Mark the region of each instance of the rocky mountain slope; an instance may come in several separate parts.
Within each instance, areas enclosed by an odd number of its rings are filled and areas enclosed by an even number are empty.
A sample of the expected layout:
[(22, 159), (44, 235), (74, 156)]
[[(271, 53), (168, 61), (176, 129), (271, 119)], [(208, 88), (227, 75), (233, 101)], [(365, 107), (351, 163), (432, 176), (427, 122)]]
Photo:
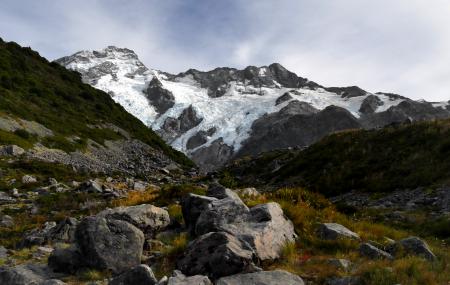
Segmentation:
[(242, 70), (231, 68), (219, 68), (206, 72), (191, 69), (185, 72), (175, 75), (147, 68), (131, 50), (111, 46), (99, 51), (82, 51), (70, 56), (59, 59), (57, 63), (82, 74), (83, 81), (110, 94), (113, 99), (135, 116), (162, 136), (164, 140), (193, 159), (204, 170), (216, 169), (231, 159), (261, 152), (290, 147), (303, 147), (315, 142), (328, 134), (341, 130), (359, 128), (377, 128), (393, 123), (407, 121), (426, 120), (449, 117), (448, 102), (431, 103), (423, 101), (414, 101), (398, 95), (386, 93), (371, 93), (354, 86), (341, 88), (337, 87), (328, 88), (298, 76), (276, 63), (268, 66), (258, 67), (250, 66)]
[(47, 162), (56, 162), (70, 166), (79, 171), (92, 171), (106, 173), (120, 172), (144, 175), (151, 172), (158, 172), (165, 167), (184, 168), (192, 166), (192, 162), (181, 153), (171, 148), (150, 129), (112, 100), (109, 95), (82, 82), (79, 74), (69, 71), (57, 64), (49, 62), (30, 49), (21, 47), (14, 43), (7, 43), (0, 40), (0, 144), (4, 145), (3, 152), (13, 155), (21, 156), (25, 159), (39, 160)]

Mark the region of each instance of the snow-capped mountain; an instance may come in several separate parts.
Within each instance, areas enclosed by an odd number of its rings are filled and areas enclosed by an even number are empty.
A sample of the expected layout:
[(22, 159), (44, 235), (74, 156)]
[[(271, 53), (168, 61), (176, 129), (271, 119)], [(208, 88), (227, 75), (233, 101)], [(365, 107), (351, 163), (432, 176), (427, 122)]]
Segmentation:
[(329, 133), (340, 130), (354, 128), (373, 128), (407, 120), (422, 120), (449, 117), (448, 102), (431, 103), (423, 101), (414, 101), (398, 95), (385, 93), (369, 93), (355, 86), (342, 88), (336, 87), (327, 88), (292, 73), (279, 64), (260, 67), (249, 66), (243, 70), (231, 68), (218, 68), (208, 72), (191, 70), (175, 75), (147, 68), (132, 50), (110, 46), (100, 51), (82, 51), (70, 56), (56, 60), (59, 64), (81, 73), (83, 81), (110, 94), (112, 98), (128, 111), (157, 132), (175, 148), (187, 154), (204, 170), (211, 170), (226, 163), (230, 158), (279, 148), (309, 145)]

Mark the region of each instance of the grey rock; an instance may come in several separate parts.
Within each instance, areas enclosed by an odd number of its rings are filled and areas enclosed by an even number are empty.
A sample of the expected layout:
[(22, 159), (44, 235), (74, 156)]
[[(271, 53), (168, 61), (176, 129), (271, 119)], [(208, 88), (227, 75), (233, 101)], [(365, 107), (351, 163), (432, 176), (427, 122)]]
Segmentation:
[(16, 145), (6, 145), (8, 146), (4, 146), (0, 147), (0, 155), (18, 156), (24, 154), (25, 152), (26, 151), (22, 148)]
[(125, 272), (109, 281), (108, 285), (127, 285), (131, 284), (136, 285), (153, 285), (159, 283), (155, 277), (151, 268), (147, 265), (141, 264)]
[(187, 149), (190, 150), (198, 147), (204, 144), (208, 141), (208, 137), (213, 135), (216, 131), (216, 129), (214, 126), (206, 131), (200, 130), (202, 131), (199, 131), (194, 135), (189, 138), (186, 144)]
[(79, 188), (78, 189), (79, 191), (91, 193), (102, 193), (103, 191), (103, 189), (99, 182), (95, 180), (90, 180), (81, 184)]
[(410, 254), (424, 257), (425, 258), (430, 261), (436, 260), (436, 256), (431, 250), (426, 242), (421, 239), (417, 237), (412, 236), (398, 241), (395, 245), (388, 247), (387, 251), (395, 255), (397, 254), (400, 248)]
[(278, 105), (290, 100), (294, 98), (288, 93), (290, 92), (287, 92), (285, 93), (278, 98), (276, 99), (275, 104), (276, 105)]
[(0, 284), (11, 285), (41, 285), (47, 280), (52, 279), (51, 274), (47, 267), (39, 265), (31, 264), (23, 264), (13, 267), (0, 267)]
[(0, 259), (6, 259), (8, 256), (8, 251), (4, 246), (0, 246)]
[(73, 274), (78, 270), (84, 266), (83, 262), (84, 258), (76, 247), (73, 246), (68, 248), (59, 248), (54, 250), (50, 255), (48, 259), (48, 266), (55, 272), (60, 272), (64, 273)]
[(165, 227), (169, 225), (170, 221), (169, 213), (165, 210), (161, 208), (148, 204), (141, 204), (141, 205), (125, 207), (119, 207), (112, 209), (108, 209), (101, 212), (96, 216), (103, 217), (110, 219), (121, 220), (129, 223), (140, 229), (142, 231), (147, 235), (150, 236), (154, 235), (157, 231), (164, 229)]
[(190, 193), (183, 197), (181, 202), (182, 208), (183, 217), (185, 222), (186, 227), (188, 228), (189, 232), (194, 233), (195, 229), (195, 226), (197, 222), (198, 218), (202, 212), (206, 210), (209, 204), (213, 201), (217, 200), (217, 198), (198, 195)]
[(216, 169), (222, 166), (233, 156), (234, 152), (234, 148), (228, 145), (223, 142), (223, 138), (222, 137), (213, 141), (209, 146), (205, 147), (201, 147), (195, 150), (191, 155), (191, 159), (200, 167), (201, 171), (206, 172)]
[(394, 259), (392, 255), (380, 249), (369, 243), (364, 243), (360, 245), (359, 251), (361, 255), (367, 257), (371, 259), (387, 259), (392, 260)]
[(243, 284), (250, 285), (277, 285), (281, 284), (286, 285), (305, 285), (304, 281), (298, 276), (288, 272), (280, 270), (273, 271), (264, 271), (252, 273), (234, 275), (221, 278), (216, 282), (216, 285), (239, 285)]
[(21, 180), (23, 184), (27, 184), (36, 183), (37, 181), (38, 180), (34, 177), (30, 175), (24, 175)]
[(183, 274), (179, 271), (175, 270), (172, 277), (169, 278), (168, 281), (167, 285), (212, 285), (212, 283), (208, 277), (207, 276), (199, 275), (190, 276), (188, 277)]
[(42, 228), (37, 228), (25, 233), (24, 237), (20, 243), (20, 247), (30, 247), (36, 245), (43, 245), (49, 241), (50, 232), (57, 224), (54, 222), (46, 222)]
[(14, 220), (11, 216), (7, 215), (5, 215), (1, 218), (0, 225), (2, 227), (13, 227), (14, 225)]
[(343, 238), (359, 240), (360, 239), (359, 235), (351, 231), (345, 227), (339, 224), (335, 223), (324, 223), (319, 225), (319, 227), (317, 231), (319, 238), (326, 240), (335, 240)]
[(359, 112), (362, 114), (370, 114), (374, 113), (377, 109), (378, 107), (383, 105), (383, 103), (379, 97), (374, 95), (368, 95), (363, 101), (360, 107)]
[(120, 273), (125, 271), (129, 268), (139, 265), (141, 260), (144, 241), (144, 234), (136, 227), (126, 222), (118, 220), (110, 220), (100, 217), (87, 217), (81, 221), (76, 230), (75, 237), (78, 245), (87, 265), (94, 268), (102, 270), (108, 269), (115, 273)]
[(350, 98), (354, 97), (363, 96), (367, 94), (367, 92), (359, 87), (357, 86), (350, 86), (348, 87), (329, 87), (324, 89), (326, 90), (340, 95), (344, 98)]
[(2, 191), (0, 191), (0, 205), (5, 204), (12, 204), (16, 202), (16, 199), (15, 199), (11, 197), (6, 193)]
[(186, 275), (206, 275), (214, 279), (220, 277), (243, 272), (254, 271), (254, 266), (253, 261), (254, 255), (253, 250), (233, 236), (223, 232), (213, 232), (200, 236), (189, 244), (182, 259), (178, 261), (177, 267)]
[(39, 285), (65, 285), (66, 283), (60, 280), (56, 279), (49, 279), (51, 280), (46, 280), (42, 283)]

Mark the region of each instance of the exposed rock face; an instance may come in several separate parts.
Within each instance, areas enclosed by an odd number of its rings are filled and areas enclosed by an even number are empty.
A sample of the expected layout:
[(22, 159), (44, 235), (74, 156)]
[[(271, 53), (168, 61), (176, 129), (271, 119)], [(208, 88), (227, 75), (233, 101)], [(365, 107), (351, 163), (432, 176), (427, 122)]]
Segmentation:
[(360, 108), (359, 111), (362, 114), (372, 114), (376, 111), (378, 107), (383, 105), (383, 103), (377, 96), (373, 95), (370, 95), (366, 97), (362, 103)]
[(334, 240), (342, 238), (354, 239), (359, 240), (359, 235), (351, 231), (345, 227), (339, 224), (335, 223), (324, 223), (319, 225), (319, 227), (317, 232), (320, 238), (326, 240)]
[(207, 275), (213, 278), (222, 277), (245, 271), (252, 271), (254, 267), (253, 262), (254, 255), (252, 249), (232, 235), (222, 232), (211, 232), (199, 237), (189, 244), (182, 259), (178, 261), (178, 267), (185, 275)]
[(115, 273), (119, 273), (123, 272), (129, 268), (140, 264), (144, 241), (144, 234), (136, 227), (128, 223), (123, 221), (106, 219), (101, 217), (87, 217), (81, 221), (77, 228), (75, 233), (76, 241), (84, 258), (85, 263), (90, 267), (102, 270), (110, 270)]
[(159, 132), (162, 137), (167, 141), (171, 141), (173, 140), (182, 134), (200, 124), (203, 118), (199, 118), (196, 113), (191, 104), (189, 107), (183, 110), (183, 111), (177, 119), (169, 117), (165, 120), (161, 130)]
[(328, 91), (339, 94), (340, 95), (344, 98), (348, 98), (362, 96), (366, 95), (367, 93), (366, 91), (362, 89), (357, 86), (351, 86), (347, 87), (332, 87), (324, 88)]
[(360, 128), (361, 126), (357, 119), (351, 113), (344, 109), (339, 107), (331, 106), (319, 112), (307, 104), (293, 101), (287, 107), (279, 112), (261, 118), (255, 121), (252, 127), (252, 131), (249, 139), (244, 142), (242, 147), (236, 156), (253, 155), (274, 149), (301, 146), (307, 146), (327, 135), (333, 132), (347, 129)]
[(100, 212), (97, 216), (112, 220), (119, 220), (127, 222), (133, 225), (138, 228), (146, 234), (151, 235), (169, 225), (170, 221), (169, 215), (167, 211), (161, 208), (148, 204), (141, 204), (141, 205), (125, 207), (119, 207), (112, 209), (108, 209)]
[(301, 285), (305, 284), (302, 279), (298, 276), (285, 271), (279, 270), (273, 271), (264, 271), (252, 273), (234, 275), (221, 278), (215, 283), (218, 285), (239, 285), (243, 284), (250, 285), (277, 285), (281, 284), (286, 285)]
[(288, 93), (290, 92), (286, 92), (275, 101), (275, 105), (278, 105), (282, 103), (290, 100), (294, 98)]
[(26, 151), (22, 148), (18, 146), (14, 145), (9, 145), (5, 146), (0, 146), (0, 155), (18, 156), (24, 154), (25, 152)]
[(212, 127), (214, 128), (211, 128), (206, 131), (200, 131), (191, 137), (189, 139), (186, 144), (188, 150), (189, 149), (190, 150), (195, 148), (204, 144), (208, 141), (208, 137), (213, 135), (216, 131), (216, 128)]
[(362, 243), (359, 249), (361, 255), (365, 256), (371, 259), (388, 259), (392, 260), (393, 258), (394, 257), (390, 254), (368, 243)]
[(148, 265), (143, 265), (141, 264), (125, 272), (109, 281), (108, 285), (126, 285), (130, 284), (137, 285), (154, 285), (158, 282), (153, 273), (151, 269)]
[(151, 81), (148, 87), (144, 92), (147, 98), (150, 102), (152, 106), (154, 106), (158, 113), (161, 114), (165, 113), (169, 109), (175, 104), (175, 98), (173, 94), (168, 90), (163, 88), (162, 84), (156, 76)]
[(406, 253), (423, 257), (430, 261), (435, 261), (436, 257), (429, 247), (427, 243), (421, 239), (417, 237), (408, 237), (397, 242), (393, 245), (388, 248), (388, 251), (394, 255), (396, 255), (400, 249), (407, 252)]
[(233, 147), (230, 146), (224, 143), (222, 138), (220, 138), (212, 142), (210, 146), (203, 148), (201, 148), (192, 153), (191, 157), (203, 171), (210, 171), (215, 169), (219, 166), (223, 166), (232, 156), (234, 152)]

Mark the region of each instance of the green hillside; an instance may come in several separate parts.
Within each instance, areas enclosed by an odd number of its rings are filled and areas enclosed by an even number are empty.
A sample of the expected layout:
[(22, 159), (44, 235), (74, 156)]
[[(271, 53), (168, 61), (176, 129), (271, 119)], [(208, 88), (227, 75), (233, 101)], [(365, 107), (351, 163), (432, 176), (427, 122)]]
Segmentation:
[[(0, 39), (0, 114), (15, 118), (19, 118), (37, 122), (52, 130), (55, 135), (42, 141), (44, 145), (70, 151), (83, 148), (88, 138), (100, 143), (107, 139), (114, 139), (121, 138), (120, 134), (111, 130), (98, 128), (93, 128), (88, 126), (103, 124), (113, 124), (127, 131), (132, 137), (140, 140), (155, 148), (160, 149), (168, 156), (183, 165), (192, 166), (192, 162), (181, 153), (171, 148), (151, 130), (113, 101), (108, 94), (93, 88), (82, 82), (79, 74), (68, 70), (55, 63), (51, 63), (29, 48), (24, 48), (13, 42), (5, 42)], [(37, 138), (25, 132), (18, 132), (12, 133), (0, 131), (0, 144), (9, 144), (14, 143), (26, 148), (31, 146)], [(67, 136), (75, 136), (79, 138), (76, 142), (68, 141)]]
[(235, 162), (222, 173), (223, 181), (230, 183), (251, 184), (275, 186), (302, 186), (314, 191), (329, 195), (334, 195), (354, 190), (374, 192), (388, 192), (397, 189), (411, 189), (421, 186), (426, 187), (450, 181), (450, 161), (448, 157), (450, 153), (450, 120), (442, 121), (422, 122), (409, 125), (393, 126), (378, 130), (359, 130), (337, 133), (327, 137), (303, 151), (297, 150), (276, 151), (263, 154), (253, 159), (248, 157)]

